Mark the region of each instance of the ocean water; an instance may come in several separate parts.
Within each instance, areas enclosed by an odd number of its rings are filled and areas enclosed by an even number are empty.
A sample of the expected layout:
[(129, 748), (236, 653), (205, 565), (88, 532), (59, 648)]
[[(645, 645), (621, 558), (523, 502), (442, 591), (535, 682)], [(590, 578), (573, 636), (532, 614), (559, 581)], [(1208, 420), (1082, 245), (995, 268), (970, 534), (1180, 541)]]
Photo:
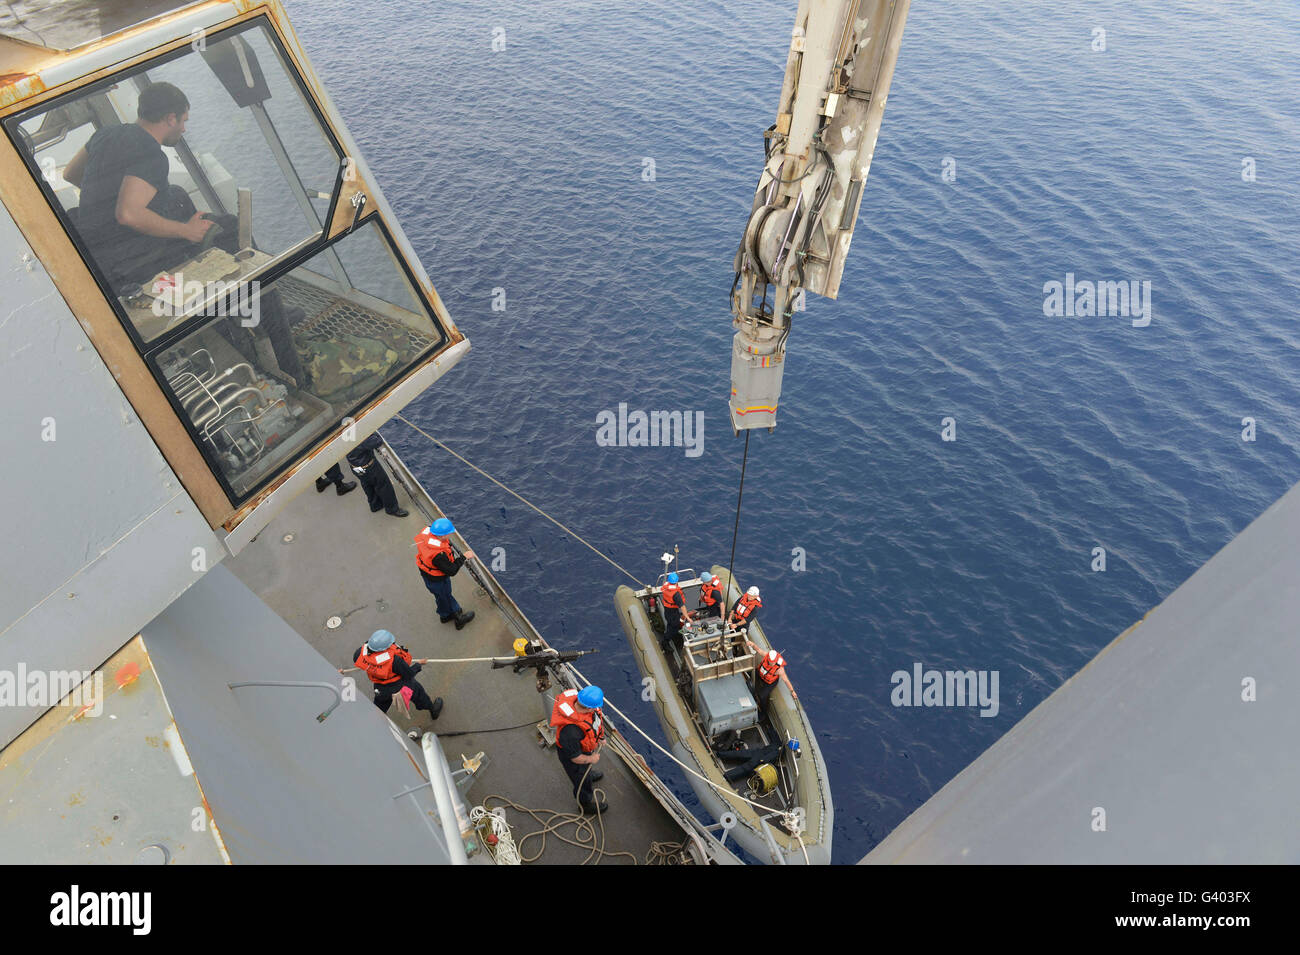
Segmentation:
[[(791, 337), (778, 428), (752, 436), (736, 559), (737, 576), (764, 589), (763, 624), (784, 652), (827, 759), (836, 802), (835, 861), (854, 862), (1100, 650), (1173, 590), (1300, 477), (1300, 201), (1300, 8), (1293, 2), (960, 3), (914, 0), (839, 301), (811, 298)], [(762, 130), (774, 120), (795, 2), (387, 2), (359, 7), (344, 0), (288, 0), (299, 34), (453, 316), (474, 344), (469, 357), (406, 414), (647, 580), (675, 543), (689, 567), (728, 562), (743, 442), (728, 429), (730, 267), (762, 163)], [(657, 732), (611, 604), (620, 573), (398, 421), (384, 431), (482, 555), (505, 549), (504, 585), (554, 645), (601, 650), (582, 669)], [(998, 671), (1000, 709), (894, 707), (892, 673), (923, 667)], [(596, 416), (623, 403), (631, 409), (704, 412), (704, 449), (597, 447)], [(1150, 321), (1044, 315), (1044, 283), (1076, 279), (1150, 282)], [(669, 761), (651, 754), (649, 762), (694, 805), (689, 789)], [(1095, 547), (1106, 548), (1106, 571), (1093, 571)], [(956, 441), (940, 438), (946, 417), (956, 420)], [(1244, 417), (1255, 419), (1255, 441), (1242, 440)]]

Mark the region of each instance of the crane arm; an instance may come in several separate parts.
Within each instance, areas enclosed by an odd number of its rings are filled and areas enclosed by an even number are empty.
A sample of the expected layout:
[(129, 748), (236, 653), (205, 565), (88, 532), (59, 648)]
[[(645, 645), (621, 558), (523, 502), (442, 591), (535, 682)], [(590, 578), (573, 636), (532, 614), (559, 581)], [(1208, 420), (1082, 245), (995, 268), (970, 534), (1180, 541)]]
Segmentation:
[(730, 412), (734, 431), (775, 426), (787, 339), (794, 311), (801, 310), (804, 291), (836, 299), (901, 40), (910, 0), (800, 0), (775, 124), (765, 132), (766, 157), (745, 231), (735, 258), (732, 296), (733, 328)]

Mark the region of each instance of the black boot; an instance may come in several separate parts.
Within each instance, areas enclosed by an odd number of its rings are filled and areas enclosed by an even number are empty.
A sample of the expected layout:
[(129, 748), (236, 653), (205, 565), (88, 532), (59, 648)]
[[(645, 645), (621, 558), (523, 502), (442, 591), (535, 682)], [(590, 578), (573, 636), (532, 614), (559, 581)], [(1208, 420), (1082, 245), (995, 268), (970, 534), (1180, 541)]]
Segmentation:
[(315, 483), (316, 489), (318, 493), (323, 492), (332, 482), (327, 478), (321, 477), (316, 479)]
[(439, 697), (434, 699), (431, 712), (431, 720), (437, 720), (443, 708), (443, 698)]
[(604, 774), (602, 770), (593, 770), (588, 773), (587, 777), (590, 782), (595, 783), (604, 778)]
[(336, 493), (341, 496), (357, 488), (357, 482), (347, 482), (345, 481), (337, 483), (336, 488)]
[(455, 627), (458, 631), (473, 620), (475, 615), (473, 611), (468, 612), (460, 611), (455, 616)]
[(609, 811), (609, 806), (602, 798), (601, 800), (581, 801), (579, 802), (584, 813), (593, 814), (599, 814), (603, 815)]
[(396, 510), (387, 510), (386, 513), (393, 516), (401, 518), (409, 516), (409, 512), (399, 506)]
[(451, 616), (440, 616), (439, 618), (441, 623), (449, 623), (455, 621), (457, 618), (455, 614)]

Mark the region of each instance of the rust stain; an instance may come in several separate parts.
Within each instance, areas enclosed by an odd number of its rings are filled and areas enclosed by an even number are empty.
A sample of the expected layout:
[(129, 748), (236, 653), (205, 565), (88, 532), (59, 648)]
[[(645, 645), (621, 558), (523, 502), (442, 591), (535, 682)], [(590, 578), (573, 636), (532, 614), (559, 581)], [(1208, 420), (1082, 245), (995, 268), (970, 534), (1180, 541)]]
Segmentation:
[(23, 73), (7, 73), (0, 76), (0, 106), (9, 106), (44, 92), (47, 88), (38, 75)]
[(79, 791), (74, 793), (68, 798), (68, 806), (77, 806), (85, 803), (85, 795)]
[(144, 739), (148, 746), (155, 748), (158, 748), (161, 741), (159, 736), (145, 736)]

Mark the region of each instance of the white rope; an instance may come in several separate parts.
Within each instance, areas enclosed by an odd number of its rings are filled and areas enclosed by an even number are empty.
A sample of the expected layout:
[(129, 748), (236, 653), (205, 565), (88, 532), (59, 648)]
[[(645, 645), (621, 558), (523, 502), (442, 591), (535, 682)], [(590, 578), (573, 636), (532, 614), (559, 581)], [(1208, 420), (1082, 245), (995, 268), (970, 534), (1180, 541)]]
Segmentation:
[(505, 491), (573, 537), (642, 587), (647, 586), (629, 571), (564, 524), (483, 470), (419, 427), (399, 413), (393, 417), (405, 423), (417, 432)]
[[(415, 659), (411, 662), (423, 664), (447, 664), (481, 662), (492, 662), (513, 663), (516, 657), (479, 657), (477, 658), (461, 658), (433, 659), (427, 658)], [(338, 670), (343, 673), (360, 670), (360, 667), (354, 666)]]
[(477, 806), (470, 809), (470, 821), (476, 828), (485, 817), (489, 821), (492, 833), (497, 839), (496, 845), (490, 847), (493, 859), (499, 865), (521, 865), (522, 861), (508, 822), (505, 817), (504, 807), (499, 807), (494, 810), (489, 810), (482, 806)]
[[(730, 789), (721, 786), (684, 763), (651, 737), (606, 697), (603, 703), (612, 709), (629, 725), (657, 749), (687, 772), (701, 780), (726, 797), (737, 799), (750, 805), (764, 814), (769, 814), (775, 812), (771, 808), (749, 799)], [(796, 828), (793, 813), (780, 812), (782, 817), (792, 829)], [(570, 663), (571, 670), (587, 685), (593, 684)]]

